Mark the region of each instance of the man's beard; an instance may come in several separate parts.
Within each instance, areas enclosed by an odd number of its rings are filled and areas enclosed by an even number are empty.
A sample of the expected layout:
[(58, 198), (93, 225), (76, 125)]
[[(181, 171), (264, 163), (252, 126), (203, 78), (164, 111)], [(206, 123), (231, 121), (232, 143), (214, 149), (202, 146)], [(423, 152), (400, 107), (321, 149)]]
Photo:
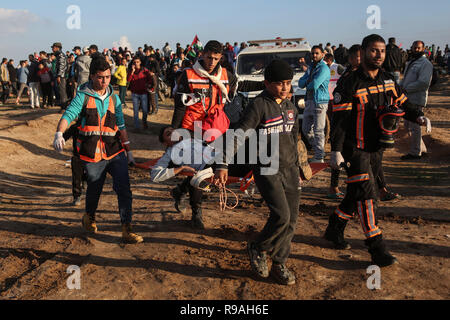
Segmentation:
[(415, 52), (411, 54), (412, 58), (415, 59), (420, 58), (423, 54), (424, 56), (424, 52), (423, 51), (421, 52)]
[(366, 57), (365, 59), (364, 57), (363, 62), (367, 69), (372, 71), (376, 70), (381, 69), (383, 64), (381, 63), (380, 65), (374, 64), (376, 63), (370, 62)]

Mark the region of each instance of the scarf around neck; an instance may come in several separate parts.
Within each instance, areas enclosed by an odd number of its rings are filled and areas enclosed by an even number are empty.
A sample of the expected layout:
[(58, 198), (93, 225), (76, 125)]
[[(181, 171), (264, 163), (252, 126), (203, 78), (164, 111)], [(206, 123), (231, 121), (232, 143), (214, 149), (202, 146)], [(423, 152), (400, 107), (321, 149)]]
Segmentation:
[(223, 69), (219, 64), (218, 68), (217, 75), (212, 75), (207, 72), (202, 66), (199, 61), (197, 61), (192, 68), (199, 76), (208, 78), (209, 79), (216, 85), (218, 86), (222, 93), (225, 98), (226, 98), (227, 102), (230, 102), (230, 99), (229, 99), (227, 90), (225, 86), (221, 81), (221, 77)]

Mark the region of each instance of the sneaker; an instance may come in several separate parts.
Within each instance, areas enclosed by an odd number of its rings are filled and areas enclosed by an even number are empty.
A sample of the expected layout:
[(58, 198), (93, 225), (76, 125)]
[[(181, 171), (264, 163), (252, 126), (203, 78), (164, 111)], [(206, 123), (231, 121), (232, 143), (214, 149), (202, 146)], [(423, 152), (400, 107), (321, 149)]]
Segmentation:
[(96, 233), (97, 233), (98, 230), (95, 221), (86, 213), (85, 213), (82, 218), (82, 225), (85, 230), (89, 232)]
[(267, 257), (266, 253), (257, 249), (255, 244), (250, 242), (247, 245), (247, 250), (249, 257), (252, 270), (260, 276), (260, 277), (265, 278), (269, 277), (269, 272), (267, 262)]
[(73, 204), (75, 206), (79, 206), (81, 203), (81, 196), (77, 196), (79, 197), (74, 197)]
[(127, 243), (141, 243), (144, 241), (143, 237), (132, 232), (131, 225), (129, 224), (123, 224), (122, 227), (122, 240)]
[(401, 160), (418, 160), (422, 158), (422, 156), (421, 155), (417, 155), (408, 154), (401, 156)]
[(202, 170), (198, 171), (192, 178), (190, 182), (190, 184), (194, 187), (198, 189), (205, 190), (207, 190), (210, 183), (207, 179), (208, 179), (214, 176), (214, 174), (213, 170), (210, 166), (209, 168)]
[(273, 263), (271, 268), (270, 273), (277, 281), (279, 283), (283, 285), (294, 285), (296, 281), (295, 276), (286, 266), (287, 265), (281, 264)]

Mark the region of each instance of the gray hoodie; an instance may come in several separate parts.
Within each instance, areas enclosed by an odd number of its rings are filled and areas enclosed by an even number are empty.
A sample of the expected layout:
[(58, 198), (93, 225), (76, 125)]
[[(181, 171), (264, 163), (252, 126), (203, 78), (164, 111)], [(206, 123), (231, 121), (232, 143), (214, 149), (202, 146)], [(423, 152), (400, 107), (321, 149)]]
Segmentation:
[(405, 70), (404, 78), (401, 83), (401, 87), (405, 90), (408, 98), (412, 103), (422, 106), (426, 106), (427, 103), (428, 91), (432, 78), (433, 70), (433, 66), (431, 62), (424, 55), (419, 58), (411, 61), (407, 63)]
[(88, 55), (83, 55), (78, 57), (75, 63), (76, 63), (75, 71), (76, 75), (77, 83), (80, 85), (88, 81), (89, 81), (89, 70), (92, 58)]

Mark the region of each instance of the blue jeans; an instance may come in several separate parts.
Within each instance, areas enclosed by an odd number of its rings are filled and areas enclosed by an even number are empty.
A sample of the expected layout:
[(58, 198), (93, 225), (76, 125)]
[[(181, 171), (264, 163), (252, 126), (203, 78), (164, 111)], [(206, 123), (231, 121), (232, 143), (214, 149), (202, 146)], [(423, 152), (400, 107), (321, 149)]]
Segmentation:
[(328, 107), (328, 103), (318, 104), (311, 100), (307, 100), (306, 103), (303, 115), (302, 128), (303, 133), (314, 150), (314, 159), (319, 160), (323, 160), (325, 153), (324, 149), (325, 143), (325, 137), (326, 115)]
[(123, 107), (125, 104), (125, 100), (127, 88), (126, 86), (119, 86), (119, 96)]
[(120, 218), (122, 224), (131, 223), (132, 219), (132, 194), (130, 186), (128, 168), (128, 161), (124, 151), (120, 153), (120, 154), (109, 160), (103, 160), (97, 163), (85, 162), (85, 167), (87, 179), (86, 204), (86, 213), (94, 218), (107, 173), (111, 175), (113, 179), (113, 190), (117, 193)]
[(133, 108), (134, 116), (134, 125), (136, 129), (140, 129), (139, 118), (139, 107), (141, 107), (143, 112), (143, 121), (146, 121), (148, 113), (148, 98), (147, 94), (141, 94), (143, 95), (132, 93)]

